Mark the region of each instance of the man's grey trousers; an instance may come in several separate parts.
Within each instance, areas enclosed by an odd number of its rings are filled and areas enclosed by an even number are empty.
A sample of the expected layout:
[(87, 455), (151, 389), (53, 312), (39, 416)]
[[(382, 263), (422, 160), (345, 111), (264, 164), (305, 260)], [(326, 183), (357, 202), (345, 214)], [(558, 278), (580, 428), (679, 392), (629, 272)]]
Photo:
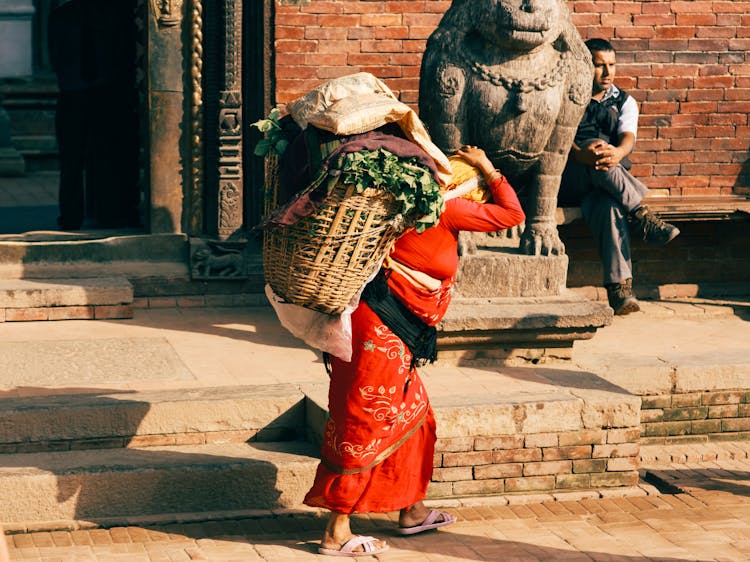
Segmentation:
[(641, 204), (642, 199), (648, 194), (648, 188), (634, 177), (620, 164), (606, 171), (596, 170), (591, 166), (575, 162), (570, 158), (562, 177), (559, 199), (560, 205), (580, 205), (584, 219), (593, 232), (603, 269), (603, 281), (605, 285), (620, 282), (632, 277), (632, 269), (628, 215)]

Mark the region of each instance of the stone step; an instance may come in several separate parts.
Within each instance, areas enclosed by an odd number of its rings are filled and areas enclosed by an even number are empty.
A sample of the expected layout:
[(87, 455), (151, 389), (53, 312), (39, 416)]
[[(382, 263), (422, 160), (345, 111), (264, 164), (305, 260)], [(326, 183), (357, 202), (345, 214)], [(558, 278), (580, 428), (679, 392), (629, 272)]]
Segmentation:
[(132, 318), (133, 288), (130, 282), (124, 277), (101, 277), (95, 278), (60, 279), (54, 280), (0, 279), (0, 319), (8, 321)]
[(48, 280), (12, 279), (0, 279), (0, 308), (60, 307), (67, 306), (105, 305), (128, 304), (132, 303), (133, 297), (133, 288), (129, 281), (122, 277), (100, 277)]
[(53, 155), (56, 157), (58, 154), (58, 148), (56, 139), (54, 135), (36, 134), (28, 134), (13, 137), (13, 144), (15, 148), (25, 155)]
[(255, 510), (266, 510), (299, 507), (313, 479), (317, 463), (316, 448), (305, 442), (234, 443), (42, 453), (3, 455), (0, 467), (0, 519), (6, 527), (17, 528), (32, 525), (36, 528), (73, 528), (84, 522), (108, 526), (152, 520), (180, 520), (184, 514), (210, 519)]
[[(200, 444), (216, 442), (275, 441), (298, 439), (305, 436), (304, 395), (296, 386), (284, 384), (148, 391), (76, 394), (65, 394), (20, 398), (7, 398), (0, 400), (0, 453), (20, 453), (187, 444)], [(9, 457), (0, 455), (0, 466)]]
[(180, 234), (153, 234), (149, 235), (134, 233), (112, 235), (111, 231), (89, 231), (78, 233), (51, 233), (47, 232), (0, 236), (0, 279), (46, 279), (125, 276), (129, 279), (154, 277), (165, 278), (189, 278), (187, 236)]
[(56, 139), (54, 135), (44, 134), (27, 134), (13, 137), (13, 144), (23, 158), (25, 163), (25, 171), (27, 174), (32, 173), (59, 171), (60, 167), (59, 160), (59, 151)]

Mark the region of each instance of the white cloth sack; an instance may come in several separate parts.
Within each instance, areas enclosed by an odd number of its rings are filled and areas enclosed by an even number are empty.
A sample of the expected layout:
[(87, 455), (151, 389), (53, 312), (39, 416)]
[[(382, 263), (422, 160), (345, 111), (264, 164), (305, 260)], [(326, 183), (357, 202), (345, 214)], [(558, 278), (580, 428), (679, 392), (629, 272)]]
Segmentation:
[(351, 315), (357, 307), (349, 305), (340, 315), (331, 315), (286, 302), (274, 292), (270, 285), (266, 284), (265, 289), (266, 296), (273, 307), (282, 326), (296, 337), (302, 340), (311, 347), (330, 354), (347, 362), (351, 361), (352, 349), (352, 332)]

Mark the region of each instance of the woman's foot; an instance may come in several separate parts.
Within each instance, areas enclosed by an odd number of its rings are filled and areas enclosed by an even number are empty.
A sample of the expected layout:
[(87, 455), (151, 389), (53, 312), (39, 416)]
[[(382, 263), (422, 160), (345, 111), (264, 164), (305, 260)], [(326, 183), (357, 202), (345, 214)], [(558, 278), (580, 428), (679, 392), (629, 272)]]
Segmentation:
[(351, 539), (340, 545), (327, 544), (322, 542), (318, 550), (320, 554), (332, 556), (344, 556), (348, 557), (367, 556), (375, 555), (386, 551), (390, 548), (385, 542), (370, 536), (354, 535)]
[(372, 537), (366, 537), (352, 534), (349, 516), (343, 513), (331, 512), (326, 529), (323, 536), (319, 550), (321, 554), (345, 556), (355, 556), (380, 553), (388, 549), (386, 542)]
[(428, 509), (421, 501), (408, 508), (401, 510), (399, 518), (399, 526), (398, 533), (405, 535), (414, 534), (452, 524), (456, 521), (456, 517), (444, 511)]

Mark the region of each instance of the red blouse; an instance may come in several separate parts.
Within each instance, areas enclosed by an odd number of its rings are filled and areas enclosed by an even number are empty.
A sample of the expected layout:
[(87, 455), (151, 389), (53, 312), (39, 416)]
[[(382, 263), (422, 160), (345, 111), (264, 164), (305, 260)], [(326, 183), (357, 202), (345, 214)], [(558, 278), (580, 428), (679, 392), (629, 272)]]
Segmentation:
[(518, 225), (526, 219), (515, 192), (510, 184), (504, 176), (499, 176), (490, 186), (493, 202), (481, 204), (461, 197), (448, 200), (438, 224), (421, 233), (411, 230), (402, 235), (396, 243), (391, 255), (397, 261), (415, 270), (423, 272), (436, 279), (443, 280), (454, 275), (458, 265), (457, 243), (459, 231), (491, 232), (506, 229)]
[(420, 233), (412, 229), (398, 239), (391, 254), (392, 258), (412, 269), (423, 272), (435, 279), (443, 281), (443, 286), (437, 291), (429, 291), (417, 287), (395, 271), (390, 275), (389, 285), (393, 293), (429, 325), (437, 324), (444, 314), (450, 299), (450, 294), (458, 264), (458, 235), (460, 231), (493, 232), (516, 226), (525, 220), (525, 215), (513, 188), (504, 176), (500, 176), (491, 183), (492, 202), (482, 204), (461, 197), (448, 200), (438, 224)]

